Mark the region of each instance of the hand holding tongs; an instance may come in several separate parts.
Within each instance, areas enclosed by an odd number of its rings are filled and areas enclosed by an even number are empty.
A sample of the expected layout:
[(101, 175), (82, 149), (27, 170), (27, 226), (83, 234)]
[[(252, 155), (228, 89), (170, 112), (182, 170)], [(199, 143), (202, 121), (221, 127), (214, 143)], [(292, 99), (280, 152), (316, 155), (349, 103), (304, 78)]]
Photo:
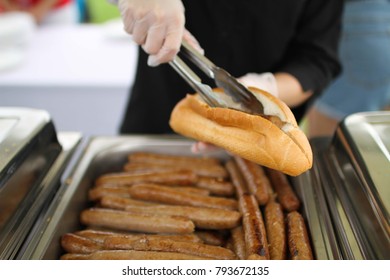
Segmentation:
[(213, 92), (210, 86), (202, 83), (200, 78), (177, 56), (169, 63), (195, 91), (199, 93), (207, 104), (212, 107), (233, 108), (247, 113), (259, 115), (263, 114), (263, 106), (259, 100), (255, 97), (253, 93), (240, 83), (226, 71), (216, 65), (184, 41), (183, 40), (180, 52), (190, 60), (205, 73), (209, 77), (215, 80), (216, 85), (224, 90), (224, 91), (238, 106), (231, 107), (219, 95)]

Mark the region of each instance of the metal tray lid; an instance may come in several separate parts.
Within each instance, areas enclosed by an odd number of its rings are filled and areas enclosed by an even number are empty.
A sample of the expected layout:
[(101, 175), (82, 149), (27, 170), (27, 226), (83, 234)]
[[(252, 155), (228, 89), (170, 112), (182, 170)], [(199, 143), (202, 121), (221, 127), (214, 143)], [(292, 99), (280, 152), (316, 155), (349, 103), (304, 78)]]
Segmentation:
[(15, 169), (11, 167), (17, 165), (17, 162), (21, 155), (22, 151), (34, 138), (43, 128), (50, 121), (50, 117), (48, 113), (44, 111), (20, 108), (0, 108), (0, 150), (1, 154), (0, 161), (0, 184), (3, 184)]
[(373, 112), (369, 113), (363, 113), (351, 115), (345, 119), (340, 128), (340, 132), (349, 140), (351, 151), (351, 155), (355, 168), (358, 172), (359, 176), (364, 183), (367, 194), (371, 197), (372, 203), (381, 219), (389, 225), (390, 197), (390, 112)]
[[(58, 136), (53, 123), (47, 111), (26, 108), (0, 107), (0, 259), (13, 259), (20, 248), (39, 217), (45, 204), (47, 204), (48, 200), (60, 183), (57, 177), (60, 170), (64, 168), (65, 161), (68, 159), (68, 155), (64, 155), (64, 149), (60, 142), (60, 138), (65, 138)], [(71, 135), (71, 140), (64, 143), (73, 145), (79, 140)]]
[(341, 206), (337, 212), (339, 227), (344, 229), (343, 236), (349, 228), (354, 237), (343, 240), (349, 242), (347, 253), (351, 258), (376, 259), (390, 259), (390, 218), (389, 214), (390, 206), (390, 112), (368, 112), (354, 114), (345, 118), (340, 124), (327, 151), (328, 166), (334, 185), (334, 190), (337, 194)]

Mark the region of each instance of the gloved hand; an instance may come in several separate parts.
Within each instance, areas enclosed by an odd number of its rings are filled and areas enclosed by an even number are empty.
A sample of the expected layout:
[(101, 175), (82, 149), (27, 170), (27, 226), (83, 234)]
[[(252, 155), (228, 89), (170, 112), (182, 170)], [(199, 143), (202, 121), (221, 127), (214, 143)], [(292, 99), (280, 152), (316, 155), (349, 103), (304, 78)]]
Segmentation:
[(254, 73), (249, 73), (239, 78), (238, 77), (239, 83), (240, 82), (247, 87), (251, 86), (254, 87), (261, 89), (268, 92), (277, 97), (279, 96), (278, 89), (274, 75), (271, 73), (268, 72), (260, 74)]
[(179, 50), (184, 33), (185, 16), (184, 15), (184, 6), (180, 0), (119, 0), (118, 5), (124, 24), (125, 31), (133, 36), (133, 40), (138, 44), (142, 46), (146, 53), (150, 54), (148, 61), (148, 65), (155, 66), (172, 60)]

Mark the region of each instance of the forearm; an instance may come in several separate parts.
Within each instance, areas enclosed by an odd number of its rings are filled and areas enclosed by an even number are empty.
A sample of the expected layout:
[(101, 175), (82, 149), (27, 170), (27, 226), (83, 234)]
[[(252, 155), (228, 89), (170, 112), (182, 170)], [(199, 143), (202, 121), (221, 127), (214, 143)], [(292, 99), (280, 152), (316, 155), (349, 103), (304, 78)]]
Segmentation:
[(47, 12), (51, 10), (55, 5), (58, 1), (59, 0), (43, 0), (45, 1), (41, 1), (33, 7), (30, 9), (39, 9), (39, 10)]
[(287, 104), (291, 108), (295, 107), (303, 103), (310, 98), (313, 93), (314, 92), (310, 91), (304, 92), (300, 83), (295, 77), (288, 73), (284, 72), (278, 72), (274, 74), (278, 88), (279, 98)]
[(48, 12), (53, 9), (53, 8), (58, 1), (59, 0), (46, 0), (40, 2), (27, 10), (35, 19), (36, 23), (40, 23)]
[(21, 9), (21, 7), (15, 3), (14, 3), (9, 0), (0, 0), (0, 4), (3, 9), (3, 10), (8, 11), (16, 11)]

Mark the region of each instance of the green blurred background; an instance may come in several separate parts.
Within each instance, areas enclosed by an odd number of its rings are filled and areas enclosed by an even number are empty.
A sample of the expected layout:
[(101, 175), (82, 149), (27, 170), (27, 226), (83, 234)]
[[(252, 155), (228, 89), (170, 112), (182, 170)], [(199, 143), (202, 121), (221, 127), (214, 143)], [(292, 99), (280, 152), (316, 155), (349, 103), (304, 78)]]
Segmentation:
[(106, 22), (115, 19), (120, 18), (120, 14), (117, 7), (115, 5), (111, 4), (106, 0), (75, 0), (80, 12), (80, 22), (85, 23), (93, 23), (98, 24)]

